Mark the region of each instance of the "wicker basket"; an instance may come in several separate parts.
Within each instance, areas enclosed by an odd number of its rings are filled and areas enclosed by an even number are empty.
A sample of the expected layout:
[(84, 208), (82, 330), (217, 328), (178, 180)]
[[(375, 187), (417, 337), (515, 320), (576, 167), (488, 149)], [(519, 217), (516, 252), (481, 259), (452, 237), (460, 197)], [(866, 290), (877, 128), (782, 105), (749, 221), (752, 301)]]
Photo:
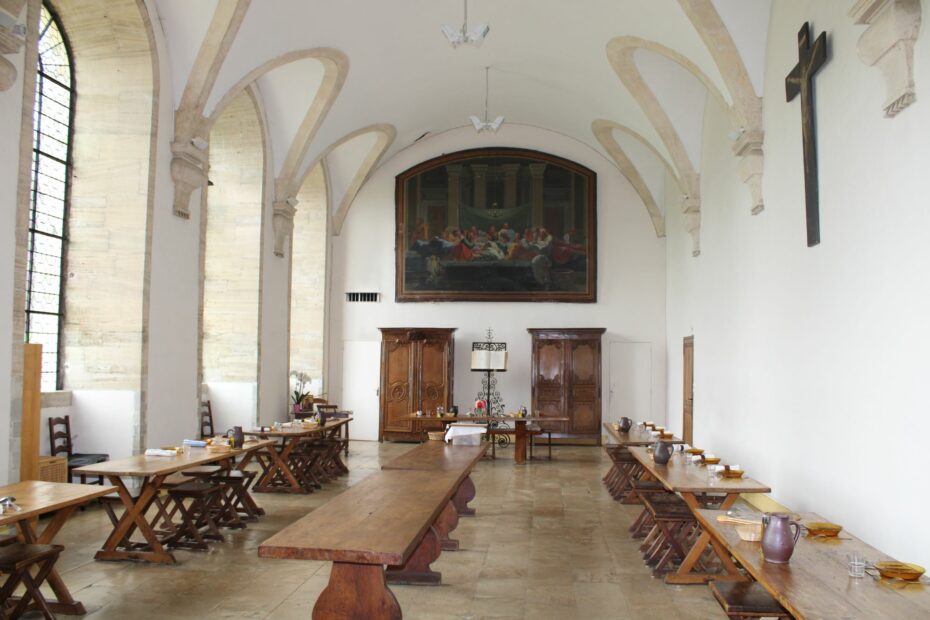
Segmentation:
[(68, 482), (68, 466), (66, 457), (52, 456), (39, 456), (39, 480), (51, 482)]
[(434, 441), (443, 441), (445, 436), (445, 431), (429, 431), (428, 434), (429, 440)]

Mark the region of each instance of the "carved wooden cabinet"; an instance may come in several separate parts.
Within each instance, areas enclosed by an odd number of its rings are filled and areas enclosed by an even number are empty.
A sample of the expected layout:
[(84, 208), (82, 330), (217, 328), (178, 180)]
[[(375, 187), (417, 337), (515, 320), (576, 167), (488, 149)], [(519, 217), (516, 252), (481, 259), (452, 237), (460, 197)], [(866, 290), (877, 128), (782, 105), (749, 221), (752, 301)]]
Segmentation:
[(605, 328), (580, 328), (576, 329), (529, 329), (532, 339), (532, 411), (542, 416), (571, 418), (569, 422), (553, 423), (544, 426), (560, 431), (561, 435), (601, 441), (601, 339)]
[[(422, 435), (414, 432), (414, 422), (409, 416), (419, 410), (433, 413), (439, 405), (447, 410), (452, 406), (453, 392), (454, 328), (380, 328), (382, 335), (380, 401), (380, 440), (420, 440)], [(440, 421), (425, 419), (418, 422), (423, 430), (442, 430)]]

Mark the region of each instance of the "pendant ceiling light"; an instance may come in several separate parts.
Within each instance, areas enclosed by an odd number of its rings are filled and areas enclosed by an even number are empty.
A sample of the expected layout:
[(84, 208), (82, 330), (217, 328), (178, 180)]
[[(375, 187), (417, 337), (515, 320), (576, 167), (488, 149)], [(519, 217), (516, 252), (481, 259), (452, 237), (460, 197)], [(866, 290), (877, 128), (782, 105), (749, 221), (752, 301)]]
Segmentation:
[(441, 30), (448, 40), (454, 49), (463, 44), (470, 44), (479, 48), (489, 31), (489, 25), (486, 23), (480, 23), (473, 30), (468, 31), (468, 0), (464, 0), (464, 21), (462, 27), (458, 28), (448, 25), (441, 26)]
[(486, 131), (491, 131), (496, 133), (504, 121), (504, 116), (499, 116), (493, 121), (489, 121), (488, 112), (489, 77), (489, 67), (485, 67), (486, 79), (484, 117), (483, 121), (474, 115), (469, 117), (475, 129), (479, 133)]

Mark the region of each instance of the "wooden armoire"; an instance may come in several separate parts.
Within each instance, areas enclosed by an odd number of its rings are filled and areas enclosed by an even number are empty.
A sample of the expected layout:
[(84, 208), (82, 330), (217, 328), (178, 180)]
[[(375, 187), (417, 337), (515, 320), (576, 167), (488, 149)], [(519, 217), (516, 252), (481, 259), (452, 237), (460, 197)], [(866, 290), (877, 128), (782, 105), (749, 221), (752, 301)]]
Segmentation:
[[(379, 328), (382, 334), (380, 398), (380, 440), (420, 440), (423, 435), (414, 432), (414, 421), (409, 416), (419, 410), (433, 414), (438, 406), (443, 406), (447, 412), (453, 403), (454, 328)], [(425, 419), (418, 422), (422, 430), (442, 430), (441, 421)]]
[(544, 329), (528, 329), (532, 337), (532, 411), (534, 415), (569, 418), (569, 422), (542, 424), (556, 431), (553, 436), (570, 437), (599, 444), (601, 435), (601, 338), (606, 328), (584, 328), (566, 329), (548, 328)]

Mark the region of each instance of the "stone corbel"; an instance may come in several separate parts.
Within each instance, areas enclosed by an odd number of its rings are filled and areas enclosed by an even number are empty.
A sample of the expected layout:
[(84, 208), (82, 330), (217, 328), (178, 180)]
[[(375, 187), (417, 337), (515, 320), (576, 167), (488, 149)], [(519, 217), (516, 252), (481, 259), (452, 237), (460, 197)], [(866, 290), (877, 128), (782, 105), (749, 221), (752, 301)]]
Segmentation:
[(733, 148), (734, 154), (741, 158), (738, 167), (741, 180), (746, 184), (750, 191), (752, 204), (751, 209), (752, 216), (761, 213), (764, 209), (764, 202), (762, 190), (763, 164), (763, 133), (759, 131), (741, 131), (734, 143)]
[[(206, 142), (201, 139), (195, 139), (172, 143), (171, 148), (173, 155), (171, 170), (172, 179), (175, 185), (173, 211), (175, 215), (184, 219), (190, 219), (190, 198), (194, 190), (201, 189), (207, 185), (208, 180), (206, 172), (207, 166), (207, 158), (205, 152)], [(195, 142), (202, 147), (195, 146)]]
[(273, 202), (273, 213), (274, 255), (283, 258), (287, 240), (293, 234), (294, 221), (294, 217), (296, 213), (295, 205), (299, 203), (296, 198), (293, 197), (282, 200)]
[(914, 45), (918, 36), (921, 19), (921, 9), (920, 0), (859, 0), (848, 13), (855, 23), (869, 26), (858, 40), (858, 50), (860, 58), (866, 65), (877, 67), (882, 73), (886, 87), (885, 116), (891, 119), (916, 100), (914, 77)]
[[(4, 24), (0, 26), (0, 55), (18, 54), (25, 41), (23, 32), (17, 31), (23, 27), (15, 25), (25, 3), (19, 0), (14, 0), (0, 3), (0, 11), (3, 15)], [(0, 91), (4, 91), (10, 88), (16, 81), (18, 73), (14, 64), (7, 59), (0, 56)]]
[(692, 239), (692, 256), (696, 257), (700, 255), (701, 200), (699, 193), (699, 177), (696, 175), (689, 179), (684, 179), (686, 186), (692, 187), (693, 194), (683, 196), (681, 207), (683, 218), (683, 227), (690, 235)]

